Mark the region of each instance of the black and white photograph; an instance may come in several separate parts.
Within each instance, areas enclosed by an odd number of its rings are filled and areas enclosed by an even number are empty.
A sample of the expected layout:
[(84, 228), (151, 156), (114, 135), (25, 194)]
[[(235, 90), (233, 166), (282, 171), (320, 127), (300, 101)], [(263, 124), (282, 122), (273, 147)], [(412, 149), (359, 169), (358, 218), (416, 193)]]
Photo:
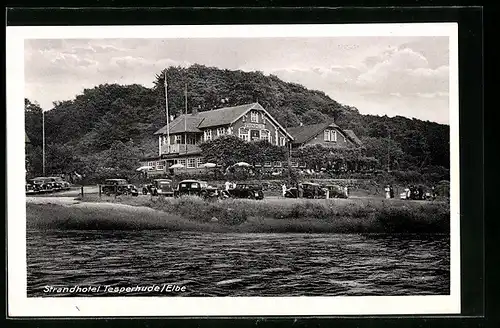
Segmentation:
[(79, 316), (301, 314), (306, 315), (460, 313), (458, 118), (458, 78), (457, 27), (454, 23), (409, 24), (213, 26), (8, 27), (7, 75), (18, 79), (8, 85), (9, 194), (17, 195), (15, 203), (9, 203), (9, 313), (22, 316)]

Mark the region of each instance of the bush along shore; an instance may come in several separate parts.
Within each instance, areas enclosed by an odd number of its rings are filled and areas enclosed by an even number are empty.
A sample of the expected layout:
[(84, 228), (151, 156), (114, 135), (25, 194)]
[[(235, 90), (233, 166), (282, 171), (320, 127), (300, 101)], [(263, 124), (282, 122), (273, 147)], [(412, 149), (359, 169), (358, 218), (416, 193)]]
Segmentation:
[[(161, 229), (172, 231), (246, 232), (281, 232), (344, 233), (448, 233), (450, 218), (449, 203), (443, 202), (394, 201), (381, 199), (358, 199), (302, 200), (278, 199), (259, 201), (233, 199), (215, 202), (208, 202), (196, 197), (183, 197), (176, 199), (157, 197), (120, 197), (116, 199), (112, 197), (102, 198), (87, 196), (81, 204), (90, 205), (77, 207), (48, 204), (27, 204), (27, 228), (134, 230)], [(102, 206), (102, 202), (111, 203), (116, 206)]]

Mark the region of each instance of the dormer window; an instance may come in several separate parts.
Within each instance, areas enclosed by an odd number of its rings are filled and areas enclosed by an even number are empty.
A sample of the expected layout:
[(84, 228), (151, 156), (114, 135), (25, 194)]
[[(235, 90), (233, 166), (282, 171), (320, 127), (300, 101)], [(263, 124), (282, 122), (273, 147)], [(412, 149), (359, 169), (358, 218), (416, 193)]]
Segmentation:
[(251, 113), (251, 122), (254, 123), (258, 123), (259, 119), (258, 121), (258, 112), (254, 111), (252, 112)]

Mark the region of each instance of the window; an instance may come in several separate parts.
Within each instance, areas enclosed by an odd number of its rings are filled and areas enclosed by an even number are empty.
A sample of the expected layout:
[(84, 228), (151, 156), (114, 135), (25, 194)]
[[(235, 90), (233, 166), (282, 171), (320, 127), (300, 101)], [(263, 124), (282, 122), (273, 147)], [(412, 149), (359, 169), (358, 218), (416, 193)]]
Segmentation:
[(258, 112), (254, 111), (252, 111), (251, 114), (251, 122), (254, 123), (258, 123), (259, 119), (258, 121)]
[(156, 164), (156, 170), (164, 170), (165, 166), (165, 161), (157, 161)]
[(306, 168), (306, 166), (307, 166), (305, 162), (301, 162), (303, 163), (300, 163), (300, 168)]
[(260, 139), (260, 134), (261, 136), (260, 130), (250, 130), (250, 140), (255, 141)]
[(268, 130), (261, 130), (260, 133), (260, 139), (263, 140), (268, 140), (266, 141), (271, 142), (271, 140), (270, 131)]
[(273, 163), (273, 166), (276, 167), (281, 167), (282, 165), (283, 164), (279, 161), (277, 161)]
[(204, 140), (207, 141), (212, 140), (212, 131), (209, 129), (208, 129), (204, 131)]
[(284, 137), (280, 137), (279, 140), (279, 145), (281, 146), (285, 146), (285, 144), (286, 142)]
[(218, 128), (217, 129), (217, 136), (221, 136), (225, 134), (225, 129), (222, 127)]
[(330, 130), (325, 130), (324, 133), (324, 141), (330, 141)]
[(298, 167), (298, 163), (293, 161), (291, 161), (291, 167), (294, 168)]
[(331, 132), (331, 136), (330, 141), (336, 142), (337, 140), (337, 131), (333, 130)]
[(190, 158), (188, 159), (187, 160), (187, 168), (195, 168), (196, 164), (196, 159), (194, 158)]
[(197, 167), (201, 167), (202, 163), (203, 165), (202, 158), (200, 157), (198, 158), (197, 159)]
[(249, 130), (245, 128), (239, 128), (239, 138), (240, 138), (246, 141), (249, 141)]
[(178, 164), (180, 164), (184, 166), (185, 168), (186, 164), (186, 160), (184, 159), (179, 159), (178, 162)]
[(181, 137), (183, 136), (179, 135), (175, 135), (174, 140), (175, 144), (181, 144)]
[(154, 167), (155, 166), (155, 162), (149, 162), (148, 161), (147, 166)]
[(271, 167), (271, 162), (264, 162), (264, 167)]

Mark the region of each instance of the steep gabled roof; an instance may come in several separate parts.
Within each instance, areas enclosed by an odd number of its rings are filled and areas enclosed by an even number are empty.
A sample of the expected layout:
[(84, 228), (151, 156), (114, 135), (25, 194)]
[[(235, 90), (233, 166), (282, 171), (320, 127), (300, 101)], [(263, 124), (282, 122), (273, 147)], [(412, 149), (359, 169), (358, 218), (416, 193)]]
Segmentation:
[(332, 122), (324, 122), (316, 124), (291, 127), (287, 129), (289, 133), (293, 136), (294, 140), (293, 143), (300, 144), (304, 143), (312, 139), (328, 127), (334, 127), (339, 128), (336, 124)]
[[(170, 133), (172, 134), (186, 132), (201, 132), (198, 127), (203, 119), (202, 117), (198, 117), (198, 115), (193, 115), (187, 114), (189, 115), (181, 115), (174, 119), (170, 124)], [(165, 134), (167, 126), (164, 126), (153, 134)]]
[(196, 115), (204, 118), (199, 127), (204, 128), (221, 125), (224, 125), (232, 123), (249, 110), (258, 104), (256, 103), (252, 103), (243, 105), (231, 107), (227, 107), (209, 111), (200, 112)]
[[(170, 134), (189, 132), (201, 132), (200, 129), (225, 125), (232, 124), (245, 114), (252, 109), (263, 111), (275, 125), (279, 127), (282, 131), (292, 139), (293, 139), (292, 135), (277, 122), (259, 103), (250, 103), (252, 104), (238, 105), (240, 106), (227, 107), (209, 111), (204, 111), (194, 114), (182, 115), (178, 117), (170, 123)], [(166, 125), (153, 134), (166, 134)]]
[(361, 141), (355, 134), (352, 130), (343, 130), (345, 133), (356, 145), (361, 146), (364, 144)]
[[(184, 119), (186, 116), (186, 132), (201, 132), (200, 128), (205, 128), (226, 125), (232, 123), (249, 110), (259, 104), (256, 103), (242, 105), (231, 107), (226, 107), (208, 111), (204, 111), (193, 114), (181, 115), (170, 123), (170, 132), (171, 134), (184, 132)], [(154, 133), (155, 134), (162, 134), (166, 133), (166, 125)]]

